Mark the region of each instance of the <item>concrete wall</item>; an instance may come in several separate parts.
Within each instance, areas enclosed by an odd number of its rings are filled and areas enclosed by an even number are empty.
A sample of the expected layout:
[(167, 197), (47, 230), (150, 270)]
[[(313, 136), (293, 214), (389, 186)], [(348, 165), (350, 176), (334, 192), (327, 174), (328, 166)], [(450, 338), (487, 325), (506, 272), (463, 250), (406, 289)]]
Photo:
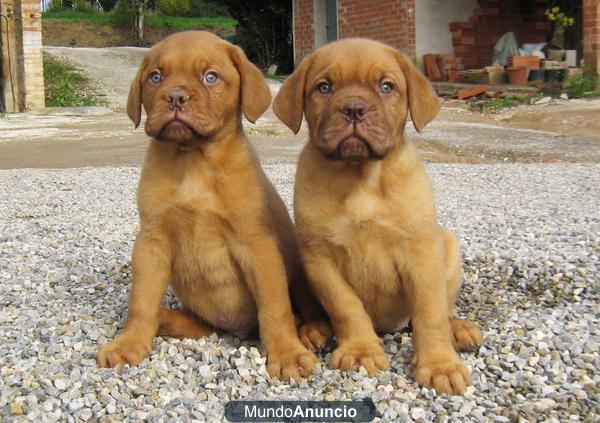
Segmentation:
[(419, 67), (423, 70), (423, 54), (430, 53), (434, 54), (453, 53), (452, 35), (449, 26), (450, 22), (459, 21), (466, 21), (473, 14), (473, 10), (478, 7), (478, 0), (416, 0), (415, 4), (416, 38), (415, 46), (416, 60)]

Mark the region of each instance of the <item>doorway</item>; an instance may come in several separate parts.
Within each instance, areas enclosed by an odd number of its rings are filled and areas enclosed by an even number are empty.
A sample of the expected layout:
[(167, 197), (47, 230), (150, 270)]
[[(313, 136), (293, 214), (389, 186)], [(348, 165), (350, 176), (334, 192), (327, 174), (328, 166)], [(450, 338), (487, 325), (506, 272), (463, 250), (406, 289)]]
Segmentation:
[(337, 19), (337, 0), (325, 0), (325, 15), (326, 35), (326, 39), (327, 43), (329, 43), (337, 40), (338, 36)]
[(314, 17), (315, 39), (314, 49), (321, 47), (326, 44), (337, 40), (338, 36), (337, 15), (337, 0), (314, 0)]

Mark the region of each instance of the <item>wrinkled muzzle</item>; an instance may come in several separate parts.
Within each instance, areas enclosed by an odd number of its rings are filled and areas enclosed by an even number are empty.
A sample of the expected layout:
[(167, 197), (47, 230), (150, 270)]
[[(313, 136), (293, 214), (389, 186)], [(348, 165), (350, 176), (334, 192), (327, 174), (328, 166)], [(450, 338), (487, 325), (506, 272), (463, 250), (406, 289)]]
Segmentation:
[(367, 95), (355, 95), (349, 88), (334, 96), (325, 109), (317, 131), (317, 146), (329, 160), (359, 161), (368, 160), (381, 160), (388, 154), (392, 147), (392, 138), (382, 110), (382, 105), (378, 99)]

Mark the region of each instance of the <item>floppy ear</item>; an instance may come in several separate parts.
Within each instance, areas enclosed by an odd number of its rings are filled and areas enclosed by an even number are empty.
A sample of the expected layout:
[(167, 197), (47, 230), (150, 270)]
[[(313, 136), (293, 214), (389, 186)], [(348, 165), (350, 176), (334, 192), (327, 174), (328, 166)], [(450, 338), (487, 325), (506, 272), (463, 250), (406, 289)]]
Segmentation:
[(436, 116), (441, 107), (440, 101), (430, 82), (419, 70), (413, 63), (413, 62), (402, 53), (396, 52), (399, 61), (407, 82), (408, 100), (411, 117), (413, 124), (418, 132), (421, 132), (424, 127)]
[(146, 66), (146, 60), (144, 60), (139, 69), (130, 87), (127, 103), (127, 113), (129, 117), (134, 124), (136, 129), (139, 126), (141, 119), (142, 91), (142, 86), (143, 82), (142, 79)]
[(282, 86), (273, 103), (273, 109), (278, 118), (285, 124), (295, 133), (299, 131), (302, 121), (304, 110), (304, 96), (306, 75), (312, 61), (312, 55), (304, 59), (294, 73), (283, 82)]
[(238, 71), (241, 81), (240, 93), (242, 102), (242, 110), (244, 115), (250, 122), (255, 123), (258, 118), (266, 111), (271, 102), (271, 95), (270, 90), (262, 74), (258, 68), (248, 60), (245, 54), (239, 47), (231, 46), (231, 58)]

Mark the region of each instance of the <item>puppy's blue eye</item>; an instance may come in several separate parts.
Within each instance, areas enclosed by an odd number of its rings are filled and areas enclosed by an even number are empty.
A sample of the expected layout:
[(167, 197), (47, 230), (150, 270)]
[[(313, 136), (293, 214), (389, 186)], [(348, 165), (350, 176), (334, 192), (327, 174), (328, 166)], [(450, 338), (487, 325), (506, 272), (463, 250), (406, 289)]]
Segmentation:
[(155, 71), (150, 74), (149, 79), (155, 85), (161, 82), (162, 78), (161, 74), (157, 71)]
[(211, 85), (216, 83), (219, 79), (218, 75), (214, 72), (209, 72), (205, 74), (204, 79), (204, 80), (206, 83)]
[(394, 86), (392, 82), (386, 81), (387, 82), (383, 82), (380, 87), (380, 92), (383, 94), (387, 94), (391, 93), (394, 89)]
[(331, 86), (328, 82), (324, 81), (318, 84), (316, 88), (317, 88), (317, 91), (321, 94), (327, 94), (331, 92)]

